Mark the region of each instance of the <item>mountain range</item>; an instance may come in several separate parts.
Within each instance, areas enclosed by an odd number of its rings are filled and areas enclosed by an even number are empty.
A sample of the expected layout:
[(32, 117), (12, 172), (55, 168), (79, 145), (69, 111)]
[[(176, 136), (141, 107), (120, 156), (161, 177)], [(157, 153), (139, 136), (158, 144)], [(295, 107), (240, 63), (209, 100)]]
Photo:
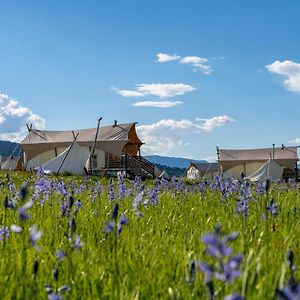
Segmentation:
[(190, 165), (190, 162), (202, 163), (206, 163), (208, 161), (202, 160), (195, 160), (187, 158), (176, 157), (172, 157), (155, 155), (148, 155), (150, 156), (145, 156), (145, 158), (153, 163), (170, 167), (175, 167), (185, 169)]

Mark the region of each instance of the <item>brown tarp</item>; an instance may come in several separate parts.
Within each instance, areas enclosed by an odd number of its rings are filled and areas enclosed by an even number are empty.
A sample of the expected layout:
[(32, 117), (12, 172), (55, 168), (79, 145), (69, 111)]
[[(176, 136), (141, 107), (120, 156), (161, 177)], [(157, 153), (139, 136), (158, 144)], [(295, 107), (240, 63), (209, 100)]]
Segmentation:
[[(92, 147), (96, 134), (96, 128), (92, 128), (88, 129), (73, 130), (61, 131), (51, 131), (32, 129), (30, 131), (26, 137), (21, 143), (22, 148), (26, 154), (27, 160), (29, 160), (41, 153), (48, 150), (61, 147), (67, 147), (74, 141), (73, 131), (75, 135), (79, 132), (77, 139), (78, 144), (83, 147)], [(120, 124), (116, 126), (110, 126), (100, 127), (96, 143), (94, 148), (111, 153), (119, 157), (123, 154), (123, 150), (126, 145), (135, 145), (135, 147), (129, 147), (134, 149), (135, 153), (127, 153), (131, 155), (136, 155), (136, 151), (142, 144), (141, 140), (138, 138), (135, 127), (135, 123), (130, 123), (126, 124)]]
[(280, 165), (286, 168), (293, 170), (298, 160), (297, 151), (297, 147), (285, 147), (283, 148), (274, 148), (274, 158), (273, 155), (273, 148), (254, 149), (232, 150), (223, 149), (219, 149), (219, 162), (222, 168), (222, 171), (225, 172), (235, 166), (240, 165), (245, 163), (256, 162), (262, 162), (262, 163), (267, 161), (271, 158)]

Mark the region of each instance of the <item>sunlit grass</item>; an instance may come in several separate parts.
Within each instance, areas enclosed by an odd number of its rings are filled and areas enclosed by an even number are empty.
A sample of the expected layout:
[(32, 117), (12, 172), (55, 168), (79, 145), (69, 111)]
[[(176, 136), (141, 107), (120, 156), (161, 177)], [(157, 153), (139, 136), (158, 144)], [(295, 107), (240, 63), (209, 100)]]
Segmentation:
[[(202, 274), (198, 272), (194, 283), (187, 283), (191, 260), (207, 260), (200, 237), (203, 233), (213, 231), (216, 223), (220, 223), (224, 232), (240, 231), (240, 237), (231, 244), (237, 253), (243, 253), (242, 275), (231, 284), (227, 286), (221, 283), (216, 283), (217, 299), (223, 299), (225, 295), (235, 292), (243, 293), (249, 299), (274, 299), (275, 288), (286, 283), (285, 257), (287, 249), (293, 249), (296, 256), (296, 265), (299, 261), (300, 202), (298, 189), (273, 186), (269, 196), (274, 198), (279, 207), (278, 217), (269, 216), (267, 221), (262, 218), (264, 211), (264, 195), (258, 197), (257, 202), (251, 201), (248, 216), (244, 217), (236, 214), (237, 196), (233, 195), (228, 199), (222, 199), (219, 192), (208, 190), (204, 193), (193, 191), (175, 194), (172, 190), (160, 189), (158, 205), (154, 206), (150, 204), (139, 207), (143, 217), (137, 217), (132, 205), (136, 193), (132, 187), (134, 195), (118, 200), (118, 184), (114, 179), (116, 198), (113, 202), (108, 201), (107, 193), (108, 179), (101, 180), (104, 188), (100, 196), (91, 191), (98, 179), (93, 177), (88, 181), (80, 177), (66, 177), (56, 178), (75, 185), (86, 184), (87, 190), (74, 196), (75, 201), (80, 199), (82, 206), (75, 215), (73, 210), (70, 216), (61, 217), (60, 200), (64, 197), (52, 191), (44, 204), (35, 203), (28, 211), (32, 217), (26, 221), (20, 222), (17, 209), (5, 209), (3, 203), (5, 196), (13, 197), (6, 184), (6, 173), (2, 172), (0, 178), (2, 185), (0, 189), (0, 227), (16, 224), (23, 228), (23, 233), (17, 234), (11, 231), (8, 238), (0, 242), (0, 299), (47, 299), (45, 285), (51, 284), (54, 289), (64, 285), (70, 286), (70, 290), (61, 294), (69, 299), (206, 299), (206, 292)], [(120, 204), (120, 210), (129, 220), (129, 224), (124, 227), (120, 235), (104, 233), (104, 223), (111, 218), (111, 211), (116, 201)], [(29, 179), (29, 194), (24, 203), (18, 202), (19, 207), (31, 198), (35, 176), (25, 173), (9, 173), (18, 190), (23, 181)], [(43, 234), (38, 243), (40, 250), (35, 249), (28, 241), (29, 229), (34, 223)], [(80, 236), (83, 246), (77, 250), (72, 247), (76, 235)], [(62, 250), (67, 254), (63, 261), (58, 262), (56, 255), (57, 250)], [(32, 273), (35, 259), (40, 263), (36, 277)], [(71, 232), (69, 221), (74, 217), (76, 226), (75, 232)], [(53, 279), (53, 269), (58, 267), (58, 280)], [(145, 187), (152, 186), (154, 182), (148, 182)], [(128, 180), (127, 187), (132, 186)]]

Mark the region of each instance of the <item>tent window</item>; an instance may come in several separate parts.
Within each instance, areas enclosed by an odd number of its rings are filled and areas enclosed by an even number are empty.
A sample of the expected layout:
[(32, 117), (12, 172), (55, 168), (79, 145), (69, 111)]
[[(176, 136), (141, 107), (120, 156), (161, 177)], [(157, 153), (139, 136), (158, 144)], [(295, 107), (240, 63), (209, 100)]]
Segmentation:
[(92, 163), (93, 169), (97, 169), (98, 168), (97, 159), (97, 155), (93, 155), (92, 159)]

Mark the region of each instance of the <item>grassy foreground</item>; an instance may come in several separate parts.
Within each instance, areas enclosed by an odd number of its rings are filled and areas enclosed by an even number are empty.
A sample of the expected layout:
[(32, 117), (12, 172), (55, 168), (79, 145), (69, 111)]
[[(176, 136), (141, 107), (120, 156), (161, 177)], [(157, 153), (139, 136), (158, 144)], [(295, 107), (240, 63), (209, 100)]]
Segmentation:
[[(299, 265), (300, 259), (299, 247), (300, 225), (300, 199), (298, 185), (272, 184), (268, 193), (257, 194), (257, 186), (244, 187), (238, 183), (218, 183), (207, 185), (203, 183), (159, 182), (150, 181), (145, 183), (125, 181), (115, 179), (111, 183), (107, 179), (72, 177), (37, 177), (27, 173), (10, 173), (8, 178), (5, 172), (0, 172), (0, 299), (200, 299), (208, 298), (205, 273), (201, 272), (200, 261), (215, 265), (215, 258), (207, 254), (205, 243), (200, 239), (205, 233), (213, 232), (216, 224), (221, 224), (222, 231), (227, 234), (238, 231), (240, 236), (229, 244), (235, 252), (244, 255), (240, 267), (240, 275), (230, 282), (213, 278), (214, 288), (214, 299), (222, 299), (229, 294), (238, 293), (247, 299), (274, 299), (276, 290), (282, 290), (290, 278), (300, 278), (298, 269), (291, 270), (286, 263), (286, 251), (291, 248), (295, 255), (294, 266)], [(247, 203), (238, 214), (237, 208), (243, 196)], [(275, 200), (274, 211), (266, 210), (271, 198)], [(23, 184), (27, 179), (28, 185)]]

